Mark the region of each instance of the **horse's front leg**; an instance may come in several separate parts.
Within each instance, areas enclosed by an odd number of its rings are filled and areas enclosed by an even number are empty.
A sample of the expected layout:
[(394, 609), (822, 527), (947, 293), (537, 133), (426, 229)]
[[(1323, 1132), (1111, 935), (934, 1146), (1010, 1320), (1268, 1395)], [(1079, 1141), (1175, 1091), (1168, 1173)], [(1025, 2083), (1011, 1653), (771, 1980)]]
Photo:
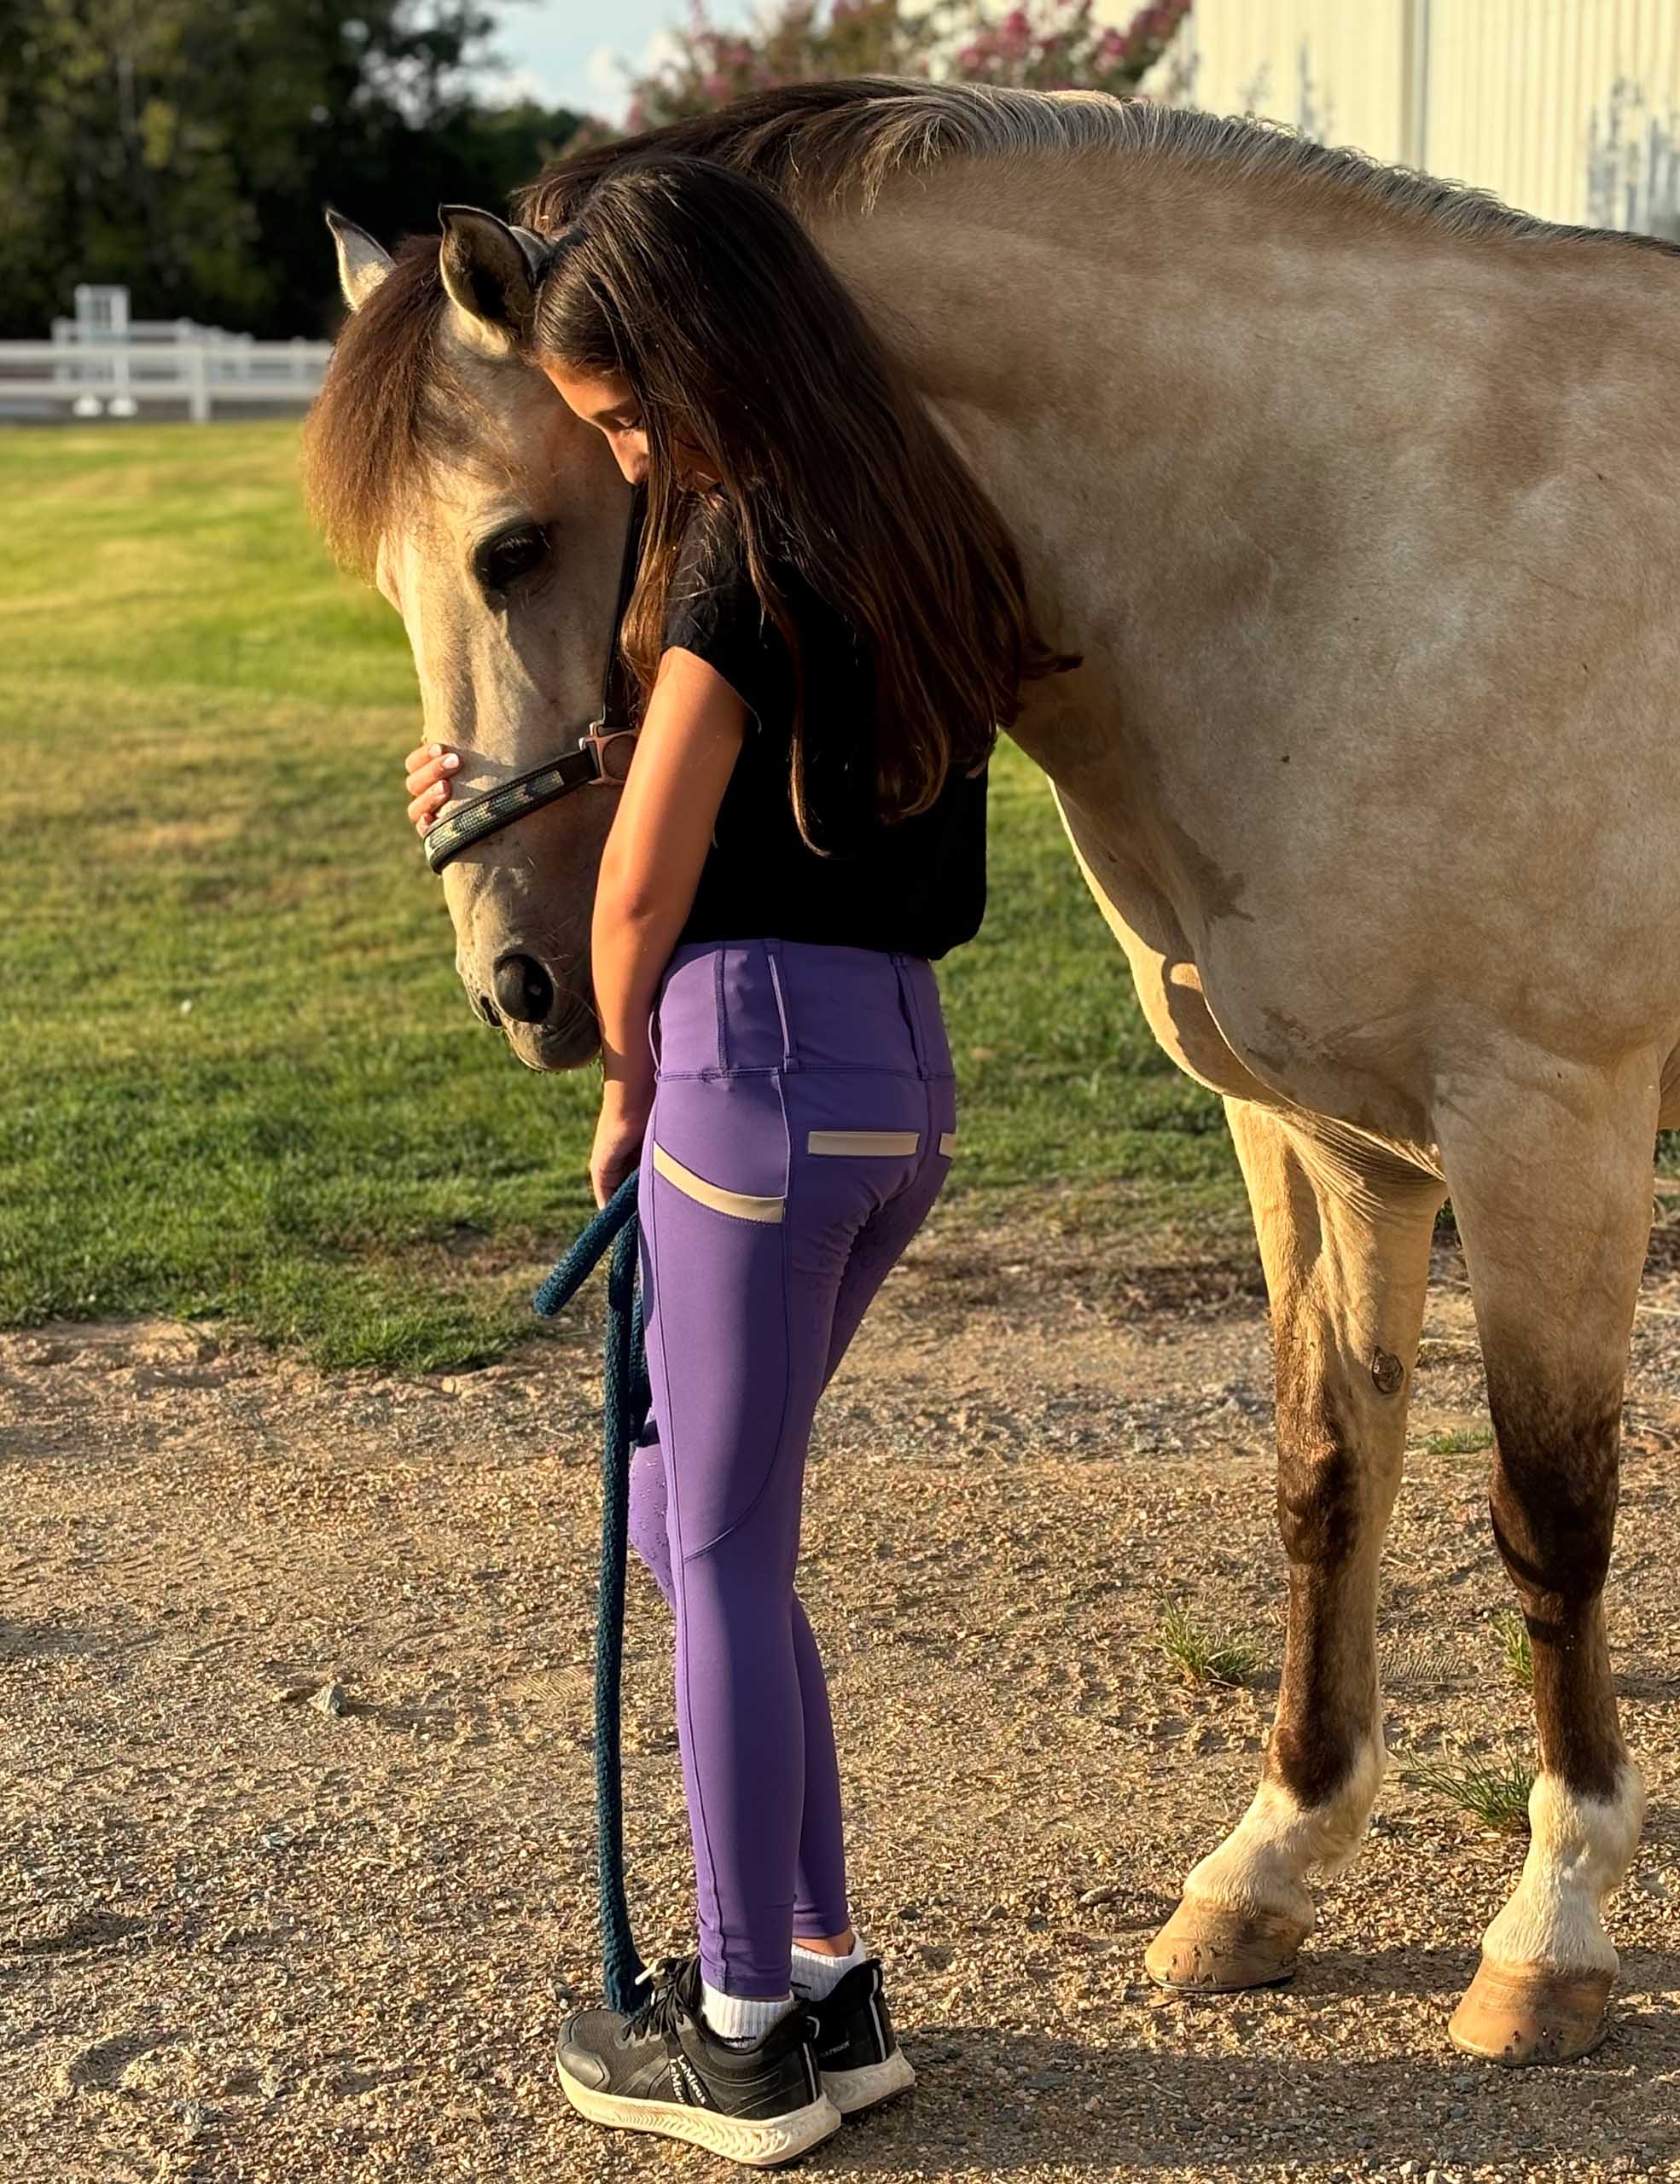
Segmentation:
[(1226, 1104), (1255, 1219), (1271, 1304), (1276, 1368), (1279, 1524), (1288, 1568), (1288, 1628), (1276, 1716), (1256, 1797), (1233, 1833), (1188, 1875), (1180, 1906), (1149, 1947), (1145, 1965), (1158, 1984), (1206, 1992), (1243, 1989), (1288, 1978), (1316, 1915), (1305, 1876), (1345, 1867), (1362, 1840), (1386, 1763), (1375, 1661), (1375, 1605), (1379, 1556), (1400, 1478), (1410, 1385), (1421, 1332), (1433, 1221), (1445, 1194), (1435, 1178), (1242, 1101)]

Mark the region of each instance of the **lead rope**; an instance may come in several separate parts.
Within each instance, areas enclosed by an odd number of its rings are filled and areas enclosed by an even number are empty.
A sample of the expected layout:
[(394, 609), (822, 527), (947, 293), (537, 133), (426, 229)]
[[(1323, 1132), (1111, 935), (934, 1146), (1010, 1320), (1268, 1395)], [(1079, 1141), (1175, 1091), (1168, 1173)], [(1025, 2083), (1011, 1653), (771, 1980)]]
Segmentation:
[(573, 1297), (611, 1245), (604, 1355), (602, 1535), (595, 1658), (595, 1763), (601, 1940), (604, 1987), (609, 2007), (627, 2013), (638, 2006), (644, 1968), (633, 1938), (625, 1892), (620, 1732), (623, 1631), (626, 1575), (629, 1480), (632, 1450), (646, 1423), (650, 1401), (641, 1291), (637, 1277), (638, 1252), (637, 1174), (632, 1170), (607, 1203), (593, 1216), (535, 1294), (532, 1306), (537, 1316), (550, 1319)]

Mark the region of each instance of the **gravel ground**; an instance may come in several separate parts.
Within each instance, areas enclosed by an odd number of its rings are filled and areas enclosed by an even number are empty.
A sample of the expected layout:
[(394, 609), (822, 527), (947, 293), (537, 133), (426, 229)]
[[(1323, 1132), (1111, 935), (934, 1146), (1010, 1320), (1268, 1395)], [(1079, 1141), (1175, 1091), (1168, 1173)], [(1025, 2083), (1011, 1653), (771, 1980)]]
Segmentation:
[[(809, 2158), (805, 2172), (882, 2179), (1386, 2178), (1680, 2175), (1680, 1670), (1673, 1511), (1680, 1484), (1680, 1253), (1657, 1252), (1636, 1334), (1625, 1502), (1611, 1613), (1627, 1728), (1653, 1793), (1644, 1846), (1612, 1917), (1624, 1966), (1610, 2041), (1584, 2065), (1511, 2076), (1455, 2057), (1445, 2026), (1521, 1849), (1400, 1779), (1407, 1758), (1528, 1743), (1527, 1700), (1506, 1673), (1496, 1620), (1509, 1604), (1485, 1520), (1485, 1454), (1427, 1454), (1427, 1438), (1485, 1422), (1462, 1268), (1443, 1252), (1414, 1413), (1415, 1450), (1388, 1560), (1381, 1620), (1394, 1769), (1362, 1860), (1323, 1895), (1320, 1930), (1293, 1988), (1213, 2003), (1170, 1999), (1144, 1983), (1140, 1955), (1183, 1874), (1247, 1801), (1274, 1695), (1281, 1574), (1271, 1519), (1268, 1340), (1247, 1267), (1125, 1264), (1065, 1227), (1024, 1264), (1013, 1243), (937, 1217), (889, 1286), (825, 1403), (808, 1496), (804, 1592), (829, 1663), (851, 1810), (854, 1893), (921, 2082)], [(569, 1998), (595, 1994), (588, 1698), (596, 1519), (595, 1310), (484, 1373), (416, 1380), (317, 1374), (205, 1328), (160, 1324), (49, 1328), (0, 1339), (0, 1474), (9, 1516), (0, 1651), (0, 2179), (6, 2184), (381, 2184), (388, 2178), (560, 2184), (716, 2173), (700, 2153), (595, 2133), (566, 2107), (551, 2078), (551, 2034)], [(662, 1603), (638, 1571), (631, 1599), (626, 1762), (633, 1908), (649, 1954), (685, 1945), (690, 1886)], [(1152, 1645), (1166, 1597), (1251, 1641), (1263, 1665), (1235, 1691), (1184, 1686)]]

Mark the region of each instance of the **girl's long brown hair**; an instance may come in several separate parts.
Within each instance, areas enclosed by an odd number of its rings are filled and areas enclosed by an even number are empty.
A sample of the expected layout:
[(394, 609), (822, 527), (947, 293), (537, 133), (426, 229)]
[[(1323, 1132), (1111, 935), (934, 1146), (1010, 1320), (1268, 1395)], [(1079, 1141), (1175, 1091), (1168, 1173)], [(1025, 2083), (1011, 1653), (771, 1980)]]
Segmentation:
[[(707, 160), (667, 156), (626, 162), (605, 175), (555, 242), (538, 293), (531, 346), (579, 376), (622, 375), (641, 405), (650, 450), (648, 508), (640, 577), (622, 631), (625, 653), (645, 693), (656, 671), (666, 602), (695, 499), (677, 482), (679, 444), (718, 478), (762, 606), (798, 658), (797, 634), (771, 565), (782, 559), (868, 642), (877, 680), (876, 790), (884, 818), (907, 817), (933, 804), (953, 765), (972, 771), (1019, 712), (1022, 682), (1078, 664), (1049, 648), (1031, 621), (1019, 555), (992, 501), (929, 417), (910, 380), (793, 216), (763, 186)], [(793, 729), (793, 802), (800, 831), (809, 841), (802, 704)]]

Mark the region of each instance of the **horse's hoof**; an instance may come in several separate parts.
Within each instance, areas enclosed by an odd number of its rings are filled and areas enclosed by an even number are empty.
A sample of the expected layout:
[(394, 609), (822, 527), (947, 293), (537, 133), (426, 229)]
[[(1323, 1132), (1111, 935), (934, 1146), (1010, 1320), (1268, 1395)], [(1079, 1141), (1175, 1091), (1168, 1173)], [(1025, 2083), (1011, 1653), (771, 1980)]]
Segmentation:
[(1144, 1958), (1146, 1973), (1157, 1985), (1174, 1990), (1206, 1994), (1235, 1992), (1282, 1984), (1294, 1976), (1299, 1949), (1305, 1931), (1298, 1921), (1279, 1914), (1242, 1910), (1184, 1899), (1151, 1943)]
[(1510, 2067), (1569, 2062), (1586, 2055), (1600, 2046), (1607, 2030), (1606, 2007), (1613, 1975), (1605, 1971), (1567, 1975), (1540, 1966), (1505, 1966), (1484, 1960), (1450, 2024), (1452, 2044), (1465, 2054)]

